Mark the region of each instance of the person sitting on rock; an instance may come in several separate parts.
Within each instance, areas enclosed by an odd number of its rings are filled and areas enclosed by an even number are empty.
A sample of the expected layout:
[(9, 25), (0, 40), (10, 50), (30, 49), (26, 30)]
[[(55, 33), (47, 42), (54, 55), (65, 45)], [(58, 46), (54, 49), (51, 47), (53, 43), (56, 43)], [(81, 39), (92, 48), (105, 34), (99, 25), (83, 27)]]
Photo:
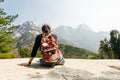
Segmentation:
[(38, 50), (39, 49), (40, 49), (42, 57), (40, 60), (40, 65), (43, 66), (50, 66), (61, 65), (59, 64), (63, 65), (65, 61), (64, 60), (63, 55), (59, 49), (58, 50), (57, 37), (56, 35), (51, 33), (51, 29), (49, 25), (45, 24), (42, 26), (42, 33), (36, 36), (35, 42), (32, 50), (31, 55), (29, 59), (28, 63), (22, 63), (19, 65), (24, 66), (30, 66), (32, 62), (32, 61), (36, 55)]

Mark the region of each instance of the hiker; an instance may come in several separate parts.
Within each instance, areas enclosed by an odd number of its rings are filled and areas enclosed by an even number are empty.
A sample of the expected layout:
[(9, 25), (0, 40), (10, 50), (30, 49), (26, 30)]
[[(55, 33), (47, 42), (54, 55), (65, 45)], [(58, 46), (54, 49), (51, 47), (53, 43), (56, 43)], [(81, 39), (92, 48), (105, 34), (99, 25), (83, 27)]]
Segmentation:
[[(28, 63), (22, 63), (19, 65), (24, 66), (30, 66), (32, 62), (32, 61), (36, 55), (38, 50), (39, 49), (40, 49), (42, 57), (40, 60), (40, 65), (43, 66), (52, 66), (59, 65), (63, 65), (65, 61), (64, 60), (63, 55), (58, 48), (57, 40), (57, 36), (56, 35), (51, 33), (51, 29), (49, 25), (45, 24), (42, 26), (42, 33), (36, 36), (35, 42), (32, 50), (31, 55), (29, 59)], [(53, 47), (50, 47), (51, 46)]]

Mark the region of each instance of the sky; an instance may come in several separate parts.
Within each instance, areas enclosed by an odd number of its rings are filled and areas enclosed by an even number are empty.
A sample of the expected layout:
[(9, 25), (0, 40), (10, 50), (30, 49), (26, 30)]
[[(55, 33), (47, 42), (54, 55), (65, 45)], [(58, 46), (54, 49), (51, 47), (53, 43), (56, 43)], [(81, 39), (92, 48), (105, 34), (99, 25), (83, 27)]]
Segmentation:
[(34, 21), (39, 24), (48, 24), (53, 27), (57, 27), (61, 25), (68, 26), (72, 26), (70, 27), (76, 28), (81, 24), (85, 24), (90, 27), (90, 28), (96, 32), (102, 31), (109, 32), (114, 29), (120, 30), (120, 0), (4, 0), (4, 2), (2, 3), (0, 3), (0, 7), (4, 9), (8, 14), (13, 15), (17, 14), (19, 15), (17, 19), (15, 20), (13, 24), (20, 24), (20, 25), (27, 21)]

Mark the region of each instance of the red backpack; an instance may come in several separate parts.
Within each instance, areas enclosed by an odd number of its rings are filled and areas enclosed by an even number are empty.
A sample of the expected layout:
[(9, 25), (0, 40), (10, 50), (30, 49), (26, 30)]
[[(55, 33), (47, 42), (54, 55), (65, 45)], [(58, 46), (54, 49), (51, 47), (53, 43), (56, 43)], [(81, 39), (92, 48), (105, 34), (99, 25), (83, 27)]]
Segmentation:
[(41, 50), (43, 57), (45, 60), (45, 62), (57, 62), (59, 58), (59, 52), (57, 42), (53, 35), (52, 34), (48, 34), (44, 33), (42, 34), (41, 45)]

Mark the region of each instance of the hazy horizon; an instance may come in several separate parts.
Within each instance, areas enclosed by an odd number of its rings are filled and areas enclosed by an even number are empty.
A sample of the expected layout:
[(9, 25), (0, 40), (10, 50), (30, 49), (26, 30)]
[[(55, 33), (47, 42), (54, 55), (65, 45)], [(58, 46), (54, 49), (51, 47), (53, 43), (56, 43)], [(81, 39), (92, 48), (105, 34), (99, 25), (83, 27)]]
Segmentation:
[(7, 12), (8, 15), (13, 15), (17, 14), (19, 15), (18, 17), (13, 24), (21, 24), (25, 22), (26, 21), (34, 21), (39, 24), (44, 24), (46, 23), (50, 25), (50, 26), (57, 27), (61, 25), (68, 26), (70, 26), (74, 28), (78, 27), (81, 24), (85, 24), (91, 28), (92, 30), (96, 32), (101, 31), (109, 32), (110, 31), (113, 29), (115, 29), (119, 30), (120, 28), (120, 9), (120, 4), (119, 6), (120, 0), (56, 0), (30, 0), (32, 1), (26, 0), (4, 0), (4, 2), (2, 3), (0, 3), (1, 4), (1, 8), (3, 8), (5, 12)]

